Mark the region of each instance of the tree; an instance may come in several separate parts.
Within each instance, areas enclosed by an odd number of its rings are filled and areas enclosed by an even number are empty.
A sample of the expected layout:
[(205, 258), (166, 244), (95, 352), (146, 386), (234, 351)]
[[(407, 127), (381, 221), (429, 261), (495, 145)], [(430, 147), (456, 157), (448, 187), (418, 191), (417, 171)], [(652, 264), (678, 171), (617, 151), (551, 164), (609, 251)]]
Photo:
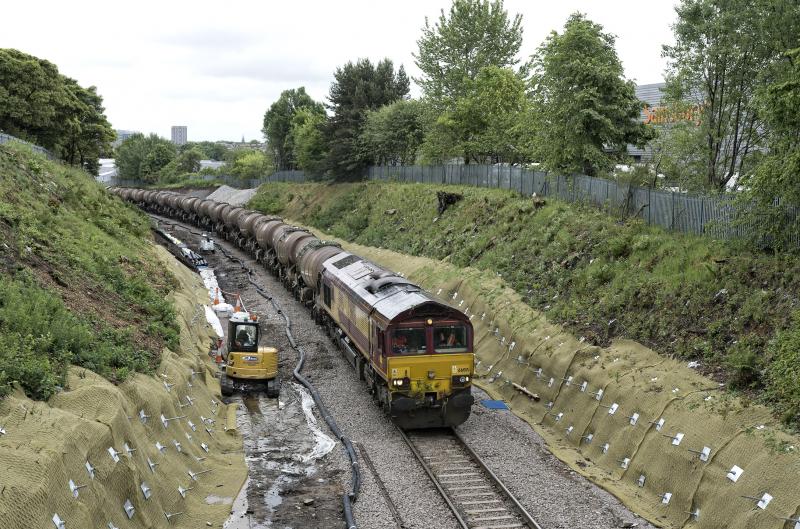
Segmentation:
[(527, 156), (525, 118), (530, 110), (530, 103), (526, 93), (526, 84), (512, 69), (489, 66), (482, 69), (473, 81), (468, 83), (465, 95), (456, 100), (453, 110), (442, 113), (433, 123), (425, 150), (427, 158), (442, 161), (463, 153), (465, 163), (472, 161), (480, 163), (520, 162)]
[(200, 142), (188, 142), (178, 147), (178, 152), (181, 153), (194, 149), (199, 150), (202, 154), (202, 159), (207, 159), (217, 161), (223, 161), (228, 148), (219, 143), (208, 141), (202, 141)]
[(96, 173), (100, 154), (109, 150), (114, 137), (113, 131), (105, 116), (101, 98), (94, 87), (83, 88), (74, 80), (61, 75), (54, 64), (13, 49), (0, 49), (0, 130), (39, 145), (59, 154), (64, 161)]
[(31, 141), (45, 148), (52, 149), (56, 147), (60, 138), (58, 119), (58, 109), (64, 106), (67, 98), (58, 69), (53, 63), (23, 53), (14, 49), (0, 49), (0, 130), (25, 140)]
[(293, 119), (298, 110), (305, 108), (324, 115), (324, 108), (322, 104), (315, 101), (306, 93), (304, 86), (296, 89), (284, 90), (278, 100), (274, 102), (266, 112), (264, 117), (263, 132), (278, 168), (283, 169), (292, 169), (295, 163), (294, 140), (291, 134)]
[(423, 124), (423, 110), (422, 105), (419, 101), (411, 100), (399, 100), (368, 113), (362, 135), (363, 148), (372, 155), (378, 164), (395, 164), (410, 165), (414, 163), (424, 137)]
[(71, 165), (76, 165), (82, 167), (92, 174), (97, 174), (99, 167), (99, 159), (101, 155), (109, 150), (111, 142), (116, 138), (116, 134), (105, 117), (102, 102), (102, 98), (98, 95), (94, 86), (86, 89), (78, 85), (76, 81), (68, 78), (63, 79), (65, 89), (70, 96), (68, 105), (61, 109), (63, 128), (63, 136), (60, 142), (59, 149), (62, 159)]
[[(652, 167), (656, 174), (663, 174), (663, 184), (678, 187), (683, 190), (700, 192), (705, 189), (703, 176), (704, 172), (704, 162), (696, 146), (702, 143), (702, 132), (695, 122), (690, 120), (680, 120), (670, 123), (664, 124), (655, 129), (656, 137), (650, 144), (652, 151)], [(655, 186), (658, 181), (650, 182)]]
[(169, 164), (176, 156), (176, 148), (170, 141), (159, 137), (153, 133), (148, 136), (140, 134), (135, 134), (122, 142), (117, 151), (116, 164), (122, 178), (142, 180), (148, 182), (157, 182), (163, 168)]
[(254, 179), (263, 177), (272, 173), (274, 169), (273, 161), (270, 156), (261, 151), (253, 150), (237, 150), (234, 158), (227, 166), (232, 174), (242, 179)]
[[(426, 18), (421, 38), (417, 41), (419, 51), (414, 55), (417, 65), (423, 73), (421, 78), (415, 80), (422, 88), (426, 99), (440, 112), (449, 108), (467, 93), (469, 81), (474, 81), (480, 71), (486, 67), (514, 68), (520, 62), (517, 56), (521, 48), (523, 34), (521, 14), (510, 20), (501, 0), (454, 0), (448, 15), (442, 10), (438, 21), (432, 26)], [(521, 77), (525, 77), (528, 68), (526, 63), (516, 70)]]
[(336, 70), (329, 94), (329, 108), (333, 113), (326, 127), (326, 141), (329, 147), (327, 167), (337, 179), (361, 177), (364, 168), (373, 161), (373, 157), (361, 149), (360, 139), (367, 112), (403, 98), (409, 93), (409, 81), (402, 66), (395, 73), (392, 61), (386, 58), (374, 65), (367, 59), (359, 59), (356, 63), (349, 62)]
[(158, 180), (161, 183), (168, 183), (177, 181), (182, 177), (188, 174), (199, 173), (201, 166), (200, 161), (205, 158), (205, 153), (197, 147), (194, 147), (181, 152), (159, 171)]
[(762, 146), (764, 127), (754, 99), (759, 87), (769, 83), (774, 74), (773, 67), (785, 50), (800, 45), (800, 6), (794, 0), (682, 0), (676, 10), (679, 20), (674, 24), (675, 46), (664, 46), (664, 55), (670, 60), (666, 90), (669, 102), (681, 104), (691, 102), (699, 108), (700, 138), (694, 149), (703, 161), (706, 187), (723, 190), (735, 175), (749, 173), (753, 156)]
[(291, 133), (293, 140), (297, 167), (312, 175), (322, 175), (325, 170), (325, 162), (328, 152), (324, 136), (324, 127), (326, 123), (326, 116), (306, 107), (297, 111), (293, 119)]
[(769, 148), (751, 178), (742, 180), (748, 190), (742, 202), (754, 202), (754, 208), (742, 208), (751, 213), (744, 219), (749, 226), (758, 226), (763, 230), (755, 234), (760, 245), (768, 241), (773, 248), (797, 250), (796, 237), (800, 230), (800, 216), (788, 214), (785, 208), (774, 205), (777, 198), (784, 204), (800, 206), (800, 111), (800, 47), (785, 53), (780, 72), (773, 83), (757, 90), (756, 103), (767, 133), (766, 144)]
[(532, 132), (534, 136), (533, 149), (534, 157), (550, 170), (566, 172), (581, 172), (592, 177), (611, 168), (615, 161), (625, 157), (627, 144), (642, 146), (652, 137), (652, 130), (638, 121), (643, 103), (636, 98), (633, 82), (624, 80), (623, 68), (614, 48), (615, 37), (602, 31), (602, 26), (587, 19), (578, 12), (568, 18), (562, 33), (552, 32), (534, 55)]

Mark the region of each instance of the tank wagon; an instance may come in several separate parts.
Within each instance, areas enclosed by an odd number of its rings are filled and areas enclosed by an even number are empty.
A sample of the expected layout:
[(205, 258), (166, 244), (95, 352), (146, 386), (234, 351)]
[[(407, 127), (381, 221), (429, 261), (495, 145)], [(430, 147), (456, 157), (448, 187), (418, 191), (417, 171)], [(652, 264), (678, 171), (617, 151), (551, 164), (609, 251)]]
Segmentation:
[(277, 276), (296, 298), (310, 308), (314, 320), (324, 327), (378, 402), (401, 428), (409, 429), (459, 425), (468, 419), (473, 401), (471, 387), (474, 367), (473, 328), (468, 318), (456, 308), (440, 302), (412, 282), (363, 258), (342, 250), (338, 244), (321, 240), (305, 229), (285, 223), (282, 219), (212, 200), (186, 197), (174, 192), (110, 187), (112, 192), (146, 210), (185, 221), (213, 231), (251, 253), (265, 268)]

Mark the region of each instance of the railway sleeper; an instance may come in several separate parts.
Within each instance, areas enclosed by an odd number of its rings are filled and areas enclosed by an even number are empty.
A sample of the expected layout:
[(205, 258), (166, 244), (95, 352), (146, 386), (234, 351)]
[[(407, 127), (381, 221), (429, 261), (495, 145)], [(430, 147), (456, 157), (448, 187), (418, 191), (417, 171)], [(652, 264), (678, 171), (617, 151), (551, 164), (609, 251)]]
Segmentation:
[(468, 510), (464, 510), (465, 514), (469, 515), (489, 513), (506, 513), (509, 511), (503, 507), (499, 507), (497, 508), (475, 509)]
[(493, 525), (482, 525), (474, 529), (514, 529), (518, 527), (525, 527), (525, 524), (517, 523), (511, 523), (513, 524)]

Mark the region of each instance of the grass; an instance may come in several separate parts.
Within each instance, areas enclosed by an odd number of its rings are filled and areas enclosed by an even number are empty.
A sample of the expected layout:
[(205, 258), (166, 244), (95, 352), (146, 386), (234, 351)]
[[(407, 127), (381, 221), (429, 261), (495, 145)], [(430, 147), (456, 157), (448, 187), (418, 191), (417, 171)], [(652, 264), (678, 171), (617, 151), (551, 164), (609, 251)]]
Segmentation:
[[(789, 423), (800, 424), (800, 397), (796, 380), (780, 373), (800, 373), (800, 355), (788, 353), (793, 347), (775, 344), (798, 344), (792, 314), (800, 305), (800, 265), (794, 256), (757, 254), (731, 243), (667, 232), (633, 220), (621, 220), (592, 208), (548, 200), (545, 206), (510, 191), (480, 188), (370, 182), (355, 184), (264, 184), (249, 205), (254, 208), (295, 219), (357, 243), (441, 259), (498, 273), (532, 306), (593, 344), (606, 344), (617, 336), (634, 339), (665, 355), (701, 361), (705, 372), (744, 394), (769, 400)], [(439, 217), (435, 192), (442, 189), (462, 194), (464, 198)]]
[(32, 398), (46, 399), (61, 387), (67, 387), (66, 370), (70, 363), (87, 368), (119, 383), (133, 372), (152, 372), (159, 363), (162, 347), (175, 347), (178, 341), (178, 329), (174, 309), (164, 298), (174, 287), (175, 279), (150, 260), (148, 223), (144, 217), (109, 194), (87, 174), (47, 160), (23, 147), (4, 145), (0, 149), (0, 236), (4, 242), (0, 246), (0, 338), (6, 347), (0, 353), (0, 395), (8, 394), (16, 383)]

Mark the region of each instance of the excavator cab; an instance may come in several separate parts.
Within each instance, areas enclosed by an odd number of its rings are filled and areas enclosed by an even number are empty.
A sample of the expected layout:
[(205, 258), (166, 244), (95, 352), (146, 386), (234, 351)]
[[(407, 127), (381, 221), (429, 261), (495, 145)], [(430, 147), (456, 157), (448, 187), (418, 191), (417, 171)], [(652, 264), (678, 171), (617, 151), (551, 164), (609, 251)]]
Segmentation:
[(229, 320), (227, 332), (226, 353), (223, 357), (223, 372), (220, 378), (222, 395), (229, 396), (238, 390), (244, 392), (265, 390), (268, 397), (278, 397), (279, 391), (279, 385), (277, 363), (277, 349), (273, 347), (260, 346), (261, 326), (256, 316), (246, 312), (235, 312)]

